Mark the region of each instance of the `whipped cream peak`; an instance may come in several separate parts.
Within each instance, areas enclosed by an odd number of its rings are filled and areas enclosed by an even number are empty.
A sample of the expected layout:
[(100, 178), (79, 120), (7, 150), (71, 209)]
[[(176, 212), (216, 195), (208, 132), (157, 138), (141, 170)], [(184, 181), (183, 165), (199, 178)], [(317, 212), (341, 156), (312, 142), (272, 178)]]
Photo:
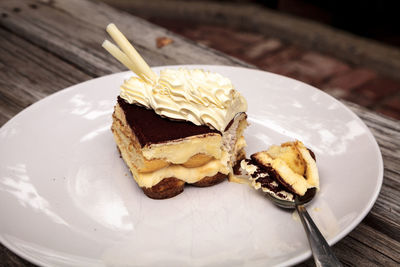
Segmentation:
[(173, 119), (190, 121), (197, 125), (206, 125), (223, 132), (232, 119), (239, 113), (247, 111), (247, 102), (233, 86), (229, 79), (219, 74), (199, 69), (166, 69), (161, 71), (159, 78), (155, 84), (151, 84), (137, 77), (132, 77), (124, 82), (121, 88), (120, 96), (131, 104), (138, 104), (152, 109), (159, 115)]

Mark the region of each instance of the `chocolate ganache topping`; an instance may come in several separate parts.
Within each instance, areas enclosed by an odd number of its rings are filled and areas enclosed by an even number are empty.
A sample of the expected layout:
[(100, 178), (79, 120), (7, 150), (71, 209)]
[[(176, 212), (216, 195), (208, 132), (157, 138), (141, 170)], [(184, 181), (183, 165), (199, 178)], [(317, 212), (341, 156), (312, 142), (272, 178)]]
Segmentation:
[(211, 129), (206, 126), (199, 126), (187, 121), (179, 121), (161, 117), (152, 110), (138, 105), (128, 103), (119, 96), (117, 100), (119, 105), (124, 112), (128, 124), (136, 135), (137, 136), (142, 147), (147, 144), (156, 143), (160, 143), (183, 138), (195, 135), (202, 135), (220, 133), (219, 131)]

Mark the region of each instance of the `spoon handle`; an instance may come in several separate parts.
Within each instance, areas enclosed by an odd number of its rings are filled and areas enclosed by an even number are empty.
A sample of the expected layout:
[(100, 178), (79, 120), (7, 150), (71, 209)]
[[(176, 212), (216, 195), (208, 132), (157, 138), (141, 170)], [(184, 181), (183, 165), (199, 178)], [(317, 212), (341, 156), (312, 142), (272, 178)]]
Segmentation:
[(296, 209), (298, 213), (303, 225), (306, 232), (316, 266), (342, 266), (338, 259), (336, 257), (328, 244), (325, 239), (320, 232), (308, 213), (306, 209), (303, 205), (296, 205)]

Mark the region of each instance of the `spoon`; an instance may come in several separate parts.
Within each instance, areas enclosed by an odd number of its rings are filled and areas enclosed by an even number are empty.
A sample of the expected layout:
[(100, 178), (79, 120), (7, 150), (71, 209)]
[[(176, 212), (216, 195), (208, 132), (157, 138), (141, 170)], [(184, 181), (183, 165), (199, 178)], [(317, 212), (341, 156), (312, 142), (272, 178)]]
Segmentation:
[(341, 264), (334, 254), (330, 247), (313, 221), (305, 208), (305, 204), (309, 203), (314, 197), (316, 193), (316, 188), (311, 188), (307, 190), (304, 196), (296, 196), (294, 202), (284, 200), (277, 198), (270, 194), (266, 194), (276, 205), (282, 208), (289, 209), (296, 209), (298, 213), (304, 228), (306, 232), (316, 266), (342, 266)]

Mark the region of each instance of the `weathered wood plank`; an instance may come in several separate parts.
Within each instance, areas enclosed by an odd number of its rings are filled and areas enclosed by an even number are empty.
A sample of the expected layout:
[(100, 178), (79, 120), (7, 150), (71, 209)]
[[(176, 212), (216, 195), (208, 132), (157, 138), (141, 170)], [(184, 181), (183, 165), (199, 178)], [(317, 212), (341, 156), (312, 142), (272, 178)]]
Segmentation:
[[(399, 243), (388, 238), (371, 227), (362, 223), (354, 229), (351, 233), (338, 243), (333, 246), (333, 250), (344, 266), (397, 266), (399, 262)], [(313, 259), (310, 259), (298, 265), (299, 266), (315, 266)]]
[[(376, 225), (365, 224), (363, 223), (358, 226), (352, 233), (351, 237), (365, 244), (368, 244), (369, 248), (379, 252), (384, 255), (386, 255), (395, 262), (400, 262), (400, 244), (398, 241), (398, 232), (397, 237), (389, 236), (384, 233), (380, 233), (376, 231)], [(371, 214), (367, 216), (366, 220), (368, 220), (368, 217), (375, 217)]]
[[(374, 240), (370, 240), (366, 243), (361, 242), (351, 236), (346, 237), (346, 242), (340, 242), (335, 246), (334, 251), (341, 261), (345, 266), (396, 266), (398, 263), (388, 256), (389, 255), (382, 254), (369, 247), (370, 242)], [(367, 232), (363, 233), (367, 235)]]
[[(102, 42), (107, 36), (104, 30), (108, 23), (115, 22), (151, 66), (173, 64), (218, 64), (250, 66), (241, 61), (204, 47), (199, 46), (183, 38), (164, 29), (149, 23), (144, 20), (114, 9), (102, 3), (76, 0), (68, 1), (37, 1), (35, 9), (30, 8), (31, 1), (23, 1), (3, 0), (0, 5), (0, 12), (7, 15), (0, 17), (0, 22), (4, 27), (41, 47), (74, 64), (90, 75), (98, 76), (124, 70), (122, 66), (105, 52), (101, 46)], [(156, 47), (156, 37), (167, 36), (175, 41), (171, 44), (161, 49)], [(17, 7), (20, 12), (13, 12)]]
[[(174, 64), (208, 64), (231, 65), (253, 67), (253, 66), (242, 61), (210, 48), (196, 44), (190, 40), (184, 38), (156, 25), (139, 18), (135, 17), (128, 13), (122, 12), (102, 3), (85, 2), (80, 4), (78, 9), (76, 2), (80, 0), (72, 1), (55, 1), (54, 6), (63, 10), (74, 16), (81, 17), (84, 21), (102, 29), (110, 22), (116, 23), (121, 30), (127, 33), (128, 38), (131, 38), (134, 43), (140, 47), (148, 49), (152, 57), (157, 56), (161, 56), (168, 60), (167, 64), (176, 61)], [(173, 39), (174, 43), (161, 49), (157, 48), (155, 40), (161, 36), (166, 36)], [(97, 15), (95, 20), (89, 18), (84, 14), (89, 10)], [(163, 65), (158, 62), (157, 65)]]
[(50, 53), (45, 51), (0, 28), (0, 99), (0, 109), (1, 117), (0, 126), (17, 113), (28, 106), (48, 95), (79, 82), (92, 78), (76, 68)]
[(268, 9), (264, 6), (259, 6), (258, 1), (242, 1), (245, 4), (237, 3), (241, 1), (210, 1), (206, 6), (203, 1), (167, 0), (134, 0), (101, 0), (121, 9), (126, 9), (134, 14), (167, 19), (174, 18), (183, 21), (193, 21), (203, 23), (209, 23), (239, 28), (245, 30), (262, 33), (271, 37), (277, 37), (290, 43), (294, 43), (312, 50), (322, 51), (351, 63), (369, 67), (396, 79), (400, 78), (398, 70), (400, 66), (400, 53), (398, 49), (333, 28), (314, 21)]
[[(373, 218), (375, 216), (371, 214), (347, 236), (342, 240), (333, 246), (333, 250), (344, 266), (397, 266), (400, 261), (400, 244), (398, 240), (391, 238), (393, 237), (380, 232), (375, 229), (376, 225), (365, 224), (365, 222), (369, 217)], [(313, 259), (309, 259), (303, 263), (297, 266), (315, 266)]]
[(0, 127), (4, 124), (13, 116), (18, 113), (21, 109), (21, 107), (18, 107), (15, 103), (11, 103), (0, 94)]
[(37, 266), (33, 264), (20, 257), (13, 253), (5, 247), (1, 245), (0, 246), (0, 260), (1, 266), (5, 266), (6, 267), (10, 266), (15, 267), (34, 267)]

